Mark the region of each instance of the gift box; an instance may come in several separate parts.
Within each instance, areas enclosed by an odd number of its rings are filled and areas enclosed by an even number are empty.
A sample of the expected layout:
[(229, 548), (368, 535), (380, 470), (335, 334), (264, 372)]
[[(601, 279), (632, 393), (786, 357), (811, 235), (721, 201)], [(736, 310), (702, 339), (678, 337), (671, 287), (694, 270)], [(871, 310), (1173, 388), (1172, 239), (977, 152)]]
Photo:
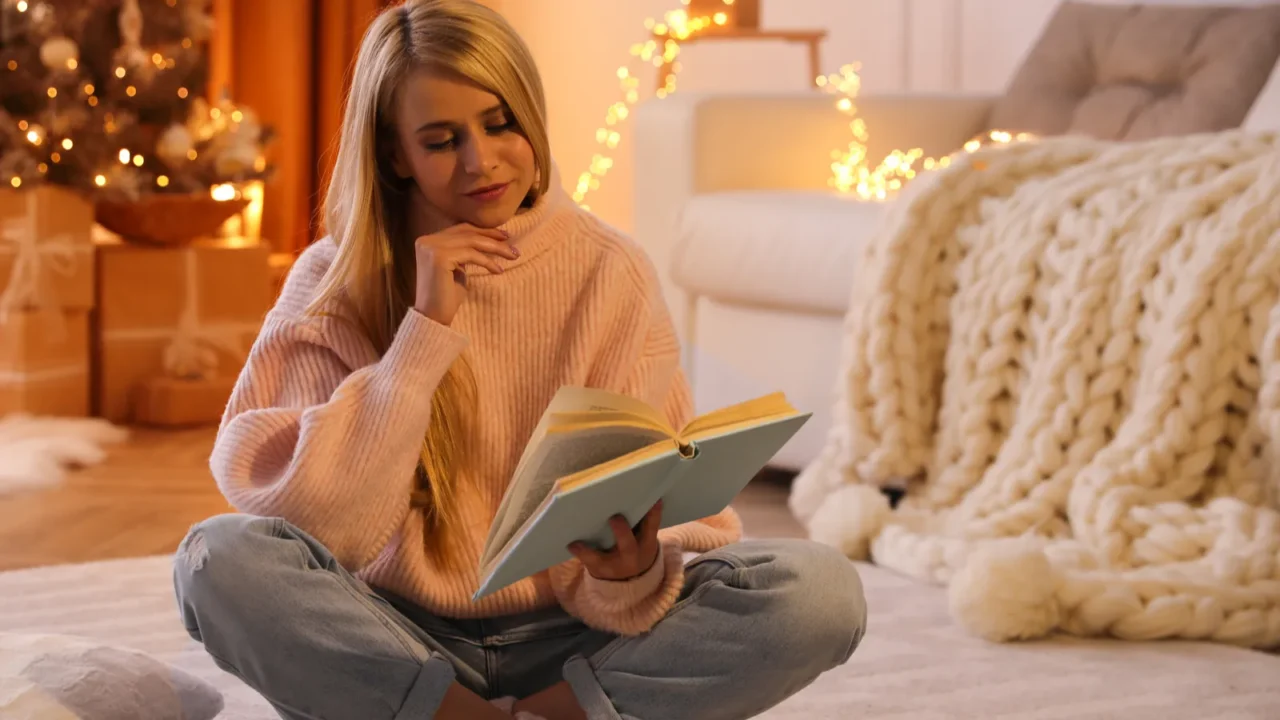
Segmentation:
[(35, 415), (67, 417), (87, 417), (90, 407), (89, 320), (87, 311), (51, 308), (38, 310), (10, 310), (0, 322), (0, 416), (20, 412)]
[(236, 377), (218, 376), (207, 379), (182, 379), (166, 377), (154, 378), (134, 386), (131, 402), (133, 422), (139, 425), (169, 428), (182, 428), (209, 425), (220, 421), (236, 381)]
[(49, 185), (25, 189), (0, 189), (0, 416), (14, 412), (60, 416), (86, 416), (89, 408), (89, 313), (94, 303), (94, 250), (91, 242), (93, 223), (93, 205), (75, 192)]
[[(208, 397), (231, 392), (228, 382), (237, 377), (272, 302), (268, 247), (213, 239), (178, 248), (146, 246), (121, 242), (100, 242), (97, 246), (97, 303), (92, 331), (93, 372), (92, 394), (94, 414), (116, 423), (164, 422), (164, 413), (181, 420), (177, 424), (215, 423), (224, 409)], [(190, 385), (153, 384), (163, 380), (204, 381), (207, 386), (193, 393)], [(163, 410), (158, 417), (156, 409), (185, 401), (193, 404), (180, 412)]]

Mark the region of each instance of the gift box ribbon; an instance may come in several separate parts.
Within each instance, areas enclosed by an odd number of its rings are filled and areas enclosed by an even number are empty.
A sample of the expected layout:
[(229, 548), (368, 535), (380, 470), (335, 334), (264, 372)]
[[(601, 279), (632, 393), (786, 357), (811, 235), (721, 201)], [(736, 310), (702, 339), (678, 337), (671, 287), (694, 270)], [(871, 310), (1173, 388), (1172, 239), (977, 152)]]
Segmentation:
[(222, 350), (240, 362), (247, 360), (248, 350), (244, 336), (258, 334), (261, 323), (235, 323), (201, 324), (198, 294), (198, 271), (196, 251), (188, 247), (184, 252), (184, 303), (177, 327), (164, 329), (115, 330), (103, 332), (104, 341), (168, 338), (169, 342), (163, 352), (163, 370), (166, 377), (183, 380), (208, 380), (216, 376), (218, 368), (218, 350)]
[[(14, 265), (5, 290), (0, 296), (0, 324), (6, 323), (11, 312), (18, 309), (54, 307), (58, 303), (47, 280), (48, 272), (70, 277), (75, 271), (76, 252), (79, 246), (71, 235), (63, 234), (43, 239), (38, 237), (36, 223), (38, 208), (35, 193), (27, 193), (27, 211), (22, 218), (9, 219), (0, 223), (0, 243), (12, 245), (15, 250)], [(59, 327), (52, 327), (53, 332), (59, 332)]]
[(77, 364), (63, 367), (26, 371), (0, 371), (0, 386), (52, 381), (81, 376), (87, 374), (90, 368), (85, 364)]

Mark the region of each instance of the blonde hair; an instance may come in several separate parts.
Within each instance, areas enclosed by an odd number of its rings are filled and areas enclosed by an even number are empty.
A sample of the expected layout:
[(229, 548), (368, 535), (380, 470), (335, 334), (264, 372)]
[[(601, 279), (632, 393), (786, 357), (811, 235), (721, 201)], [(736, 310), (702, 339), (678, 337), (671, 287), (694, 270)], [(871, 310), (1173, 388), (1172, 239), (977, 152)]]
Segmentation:
[[(408, 236), (406, 187), (390, 167), (396, 138), (393, 121), (399, 89), (412, 71), (425, 67), (444, 69), (468, 79), (500, 98), (531, 145), (539, 175), (525, 203), (531, 203), (548, 191), (551, 165), (543, 87), (533, 59), (524, 42), (498, 13), (473, 0), (411, 0), (382, 12), (367, 29), (356, 60), (341, 129), (339, 146), (322, 210), (323, 224), (337, 246), (337, 254), (310, 309), (321, 314), (341, 297), (380, 354), (385, 354), (402, 320), (413, 304), (415, 287), (415, 238)], [(459, 523), (457, 488), (467, 462), (468, 421), (476, 405), (475, 381), (465, 357), (453, 363), (431, 398), (431, 420), (421, 450), (411, 502), (423, 510), (425, 547), (442, 563), (450, 560), (446, 542)]]

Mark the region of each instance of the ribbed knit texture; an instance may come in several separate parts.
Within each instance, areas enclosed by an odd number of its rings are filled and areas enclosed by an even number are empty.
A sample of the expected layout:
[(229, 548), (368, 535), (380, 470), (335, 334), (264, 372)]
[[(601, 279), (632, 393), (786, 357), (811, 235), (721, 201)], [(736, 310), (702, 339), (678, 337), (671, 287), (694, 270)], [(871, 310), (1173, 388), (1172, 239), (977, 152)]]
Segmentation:
[[(641, 577), (623, 583), (593, 579), (575, 559), (472, 603), (484, 540), (522, 452), (545, 408), (561, 385), (582, 385), (626, 393), (662, 407), (676, 428), (692, 416), (691, 392), (679, 366), (679, 346), (650, 261), (637, 244), (575, 206), (558, 186), (504, 227), (522, 255), (500, 274), (469, 267), (468, 298), (449, 327), (411, 311), (405, 316), (388, 351), (382, 357), (336, 304), (337, 318), (304, 314), (336, 252), (329, 238), (319, 241), (300, 256), (251, 353), (227, 407), (211, 459), (212, 472), (231, 505), (245, 513), (283, 517), (324, 543), (342, 564), (371, 585), (392, 591), (446, 617), (488, 617), (560, 605), (595, 628), (631, 635), (651, 628), (673, 604), (683, 583), (682, 551), (703, 552), (739, 539), (742, 527), (734, 511), (661, 531), (665, 558)], [(460, 558), (460, 567), (451, 571), (424, 552), (422, 515), (409, 502), (418, 455), (430, 418), (430, 396), (452, 363), (465, 352), (479, 389), (470, 473), (463, 476), (459, 502), (465, 528), (447, 541)]]

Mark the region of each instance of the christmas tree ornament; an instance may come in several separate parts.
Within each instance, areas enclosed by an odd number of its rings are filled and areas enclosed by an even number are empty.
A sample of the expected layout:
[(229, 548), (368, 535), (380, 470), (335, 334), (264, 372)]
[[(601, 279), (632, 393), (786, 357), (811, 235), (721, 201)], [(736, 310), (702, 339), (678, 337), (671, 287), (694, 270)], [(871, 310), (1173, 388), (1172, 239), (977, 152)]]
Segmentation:
[(41, 44), (39, 52), (41, 63), (48, 69), (52, 71), (73, 70), (77, 67), (79, 56), (79, 48), (76, 42), (64, 36), (50, 37)]

